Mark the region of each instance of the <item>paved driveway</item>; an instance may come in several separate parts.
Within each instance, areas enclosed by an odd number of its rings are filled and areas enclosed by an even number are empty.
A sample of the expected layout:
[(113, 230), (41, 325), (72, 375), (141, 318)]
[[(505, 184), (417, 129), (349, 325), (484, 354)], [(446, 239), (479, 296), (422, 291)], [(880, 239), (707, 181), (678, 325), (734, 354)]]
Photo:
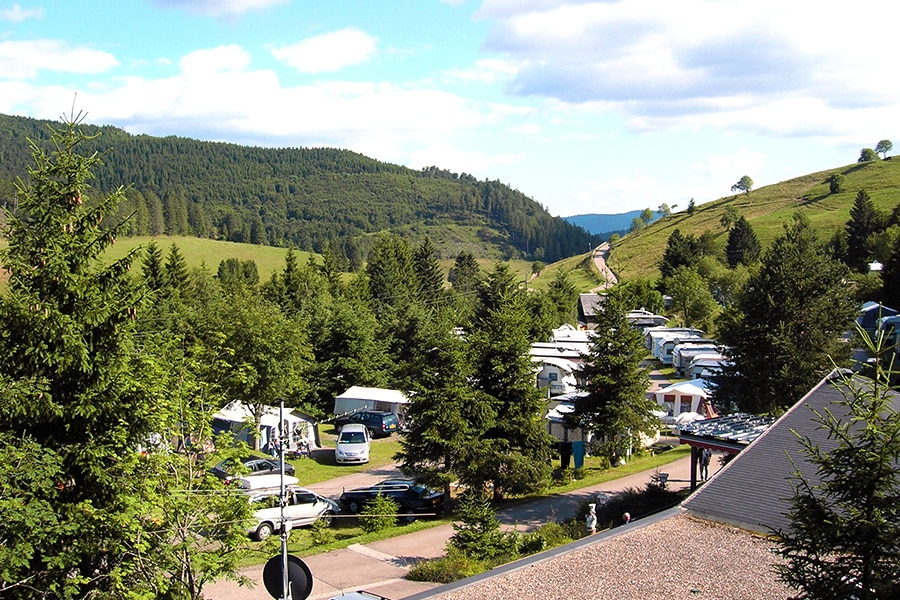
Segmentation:
[[(338, 595), (343, 591), (365, 590), (396, 600), (435, 588), (437, 584), (414, 582), (404, 579), (409, 567), (419, 560), (441, 557), (447, 541), (453, 533), (451, 524), (437, 527), (364, 545), (356, 545), (343, 549), (303, 558), (315, 578), (310, 600), (323, 600)], [(576, 513), (581, 503), (602, 493), (611, 495), (630, 488), (642, 488), (649, 482), (654, 469), (587, 488), (509, 507), (499, 512), (498, 517), (504, 528), (528, 531), (548, 521), (567, 519)], [(242, 588), (231, 582), (220, 581), (205, 587), (205, 597), (217, 600), (268, 600), (270, 597), (261, 583), (262, 565), (245, 569), (244, 574), (254, 581), (260, 582), (254, 589)], [(329, 496), (339, 496), (341, 488), (361, 486), (398, 473), (395, 469), (387, 468), (365, 473), (358, 473), (313, 485), (307, 487)], [(687, 487), (689, 479), (690, 457), (684, 457), (662, 468), (669, 475), (672, 489)]]

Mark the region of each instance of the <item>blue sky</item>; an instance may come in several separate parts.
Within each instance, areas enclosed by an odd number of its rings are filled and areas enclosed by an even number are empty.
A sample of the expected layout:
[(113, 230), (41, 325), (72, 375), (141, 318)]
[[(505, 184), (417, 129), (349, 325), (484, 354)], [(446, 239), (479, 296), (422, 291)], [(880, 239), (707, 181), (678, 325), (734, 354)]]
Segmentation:
[(330, 146), (354, 150), (380, 160), (420, 168), (430, 165), (508, 184), (540, 202), (554, 215), (624, 212), (667, 204), (683, 211), (692, 197), (699, 204), (725, 196), (742, 175), (750, 175), (756, 187), (855, 162), (861, 149), (897, 136), (900, 85), (893, 59), (894, 5), (882, 0), (852, 6), (846, 3), (772, 0), (183, 0), (0, 0), (0, 113), (54, 119), (74, 108), (85, 112), (89, 123), (116, 125), (136, 134), (171, 135), (272, 147)]

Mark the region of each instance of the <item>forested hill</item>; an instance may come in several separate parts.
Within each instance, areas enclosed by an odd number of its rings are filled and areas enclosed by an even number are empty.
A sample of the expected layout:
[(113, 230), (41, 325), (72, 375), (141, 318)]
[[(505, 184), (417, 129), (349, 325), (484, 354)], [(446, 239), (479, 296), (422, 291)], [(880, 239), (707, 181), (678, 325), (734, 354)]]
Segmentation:
[[(103, 166), (95, 171), (94, 195), (106, 194), (120, 186), (132, 186), (120, 208), (121, 214), (132, 214), (129, 235), (191, 235), (238, 242), (285, 246), (319, 252), (327, 247), (351, 266), (359, 266), (375, 233), (392, 230), (415, 244), (428, 236), (445, 259), (464, 251), (486, 258), (520, 258), (550, 262), (585, 251), (586, 245), (600, 243), (599, 237), (548, 213), (539, 203), (497, 181), (480, 181), (467, 174), (457, 174), (433, 167), (419, 171), (378, 161), (351, 151), (327, 148), (272, 149), (199, 141), (185, 138), (133, 135), (114, 127), (83, 126), (86, 133), (101, 133), (86, 149), (104, 152)], [(8, 203), (14, 198), (13, 180), (25, 177), (32, 163), (28, 139), (43, 146), (49, 142), (48, 121), (0, 115), (0, 201)]]

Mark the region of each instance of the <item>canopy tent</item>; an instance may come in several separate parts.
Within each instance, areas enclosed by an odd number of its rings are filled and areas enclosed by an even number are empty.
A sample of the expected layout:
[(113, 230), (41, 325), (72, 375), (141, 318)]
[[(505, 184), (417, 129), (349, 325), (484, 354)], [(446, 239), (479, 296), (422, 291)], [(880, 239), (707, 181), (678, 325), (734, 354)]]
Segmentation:
[[(254, 436), (253, 425), (253, 413), (247, 405), (234, 400), (213, 415), (213, 428), (215, 433), (231, 431), (235, 437), (253, 447), (253, 437), (259, 437), (259, 448), (270, 452), (274, 450), (274, 442), (279, 438), (279, 407), (265, 406), (260, 421), (259, 435)], [(285, 408), (283, 416), (286, 435), (285, 444), (285, 451), (297, 451), (304, 440), (310, 447), (320, 446), (314, 419), (308, 415), (294, 409)]]

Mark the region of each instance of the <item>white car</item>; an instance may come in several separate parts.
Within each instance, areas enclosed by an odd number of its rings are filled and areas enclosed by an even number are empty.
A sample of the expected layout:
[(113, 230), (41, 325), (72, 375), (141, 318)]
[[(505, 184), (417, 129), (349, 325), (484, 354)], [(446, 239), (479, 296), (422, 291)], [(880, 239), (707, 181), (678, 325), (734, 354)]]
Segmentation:
[(343, 426), (340, 431), (337, 441), (335, 452), (335, 459), (337, 464), (361, 464), (369, 462), (370, 440), (368, 431), (365, 425), (351, 423)]
[[(285, 508), (285, 516), (291, 527), (309, 525), (318, 520), (324, 521), (327, 527), (332, 524), (334, 515), (340, 512), (339, 504), (303, 488), (291, 486), (286, 489), (287, 501)], [(262, 506), (253, 513), (256, 524), (247, 531), (253, 538), (261, 541), (268, 538), (279, 529), (281, 514), (279, 490), (267, 489), (251, 493), (250, 500), (254, 506)]]

